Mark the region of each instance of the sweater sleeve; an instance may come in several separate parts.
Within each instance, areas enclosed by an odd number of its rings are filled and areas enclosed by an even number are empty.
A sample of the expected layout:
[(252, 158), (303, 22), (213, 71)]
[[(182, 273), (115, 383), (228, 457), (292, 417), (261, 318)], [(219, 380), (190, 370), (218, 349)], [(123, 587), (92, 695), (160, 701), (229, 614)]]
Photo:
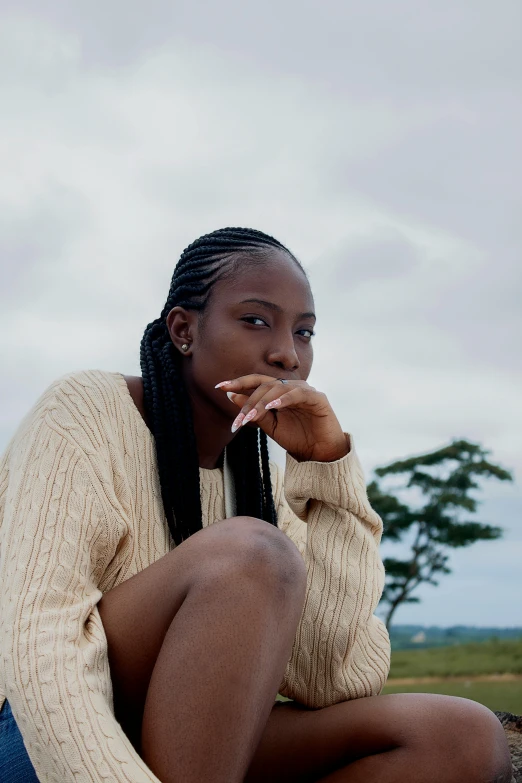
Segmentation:
[(48, 409), (33, 420), (13, 459), (2, 527), (4, 562), (2, 592), (2, 610), (6, 652), (3, 662), (7, 697), (40, 782), (49, 783), (160, 783), (133, 748), (114, 716), (106, 640), (97, 605), (102, 594), (99, 587), (124, 534), (125, 523), (111, 504), (108, 480), (87, 441), (81, 449), (71, 430), (59, 424)]
[(379, 694), (389, 673), (390, 645), (385, 625), (373, 614), (381, 597), (384, 581), (384, 568), (378, 551), (382, 532), (382, 521), (369, 505), (362, 468), (352, 447), (344, 458), (332, 463), (310, 462), (299, 463), (288, 454), (283, 489), (277, 487), (279, 526), (296, 544), (305, 560), (307, 568), (307, 586), (305, 602), (292, 653), (279, 693), (312, 708), (321, 708), (346, 700)]

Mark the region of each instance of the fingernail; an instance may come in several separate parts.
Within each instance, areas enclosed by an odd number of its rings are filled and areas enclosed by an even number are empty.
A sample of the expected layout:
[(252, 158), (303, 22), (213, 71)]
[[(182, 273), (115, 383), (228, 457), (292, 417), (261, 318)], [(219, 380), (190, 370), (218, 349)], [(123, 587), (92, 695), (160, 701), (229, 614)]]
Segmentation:
[(257, 409), (254, 408), (247, 414), (242, 422), (241, 426), (245, 425), (256, 417), (257, 413)]
[(244, 414), (241, 413), (240, 412), (234, 421), (231, 428), (232, 433), (235, 433), (239, 428), (244, 418)]
[(231, 381), (226, 381), (216, 384), (215, 389), (220, 388), (224, 386), (229, 385), (233, 382)]
[(232, 392), (228, 392), (226, 393), (228, 398), (232, 401), (232, 399), (234, 395), (234, 393)]
[(281, 398), (278, 398), (270, 402), (265, 406), (265, 410), (268, 410), (272, 408), (277, 407), (281, 405)]

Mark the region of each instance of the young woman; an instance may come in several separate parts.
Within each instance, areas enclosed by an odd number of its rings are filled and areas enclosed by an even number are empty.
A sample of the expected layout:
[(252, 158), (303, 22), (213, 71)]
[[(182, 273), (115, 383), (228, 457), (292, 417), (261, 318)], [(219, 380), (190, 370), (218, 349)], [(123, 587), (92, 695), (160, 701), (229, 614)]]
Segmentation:
[[(510, 781), (510, 761), (504, 735), (495, 715), (472, 701), (429, 695), (378, 696), (388, 673), (389, 641), (382, 623), (373, 615), (383, 587), (383, 568), (378, 552), (382, 522), (369, 506), (352, 438), (344, 433), (325, 395), (307, 384), (312, 364), (314, 305), (306, 275), (296, 258), (275, 239), (252, 229), (223, 229), (198, 239), (181, 255), (162, 314), (146, 328), (141, 348), (142, 378), (97, 371), (75, 373), (53, 384), (22, 423), (0, 465), (1, 576), (0, 767), (3, 782), (37, 780), (46, 783), (240, 783), (291, 783), (295, 781), (429, 783)], [(267, 435), (288, 453), (285, 475), (268, 462)], [(293, 701), (274, 704), (278, 691)]]

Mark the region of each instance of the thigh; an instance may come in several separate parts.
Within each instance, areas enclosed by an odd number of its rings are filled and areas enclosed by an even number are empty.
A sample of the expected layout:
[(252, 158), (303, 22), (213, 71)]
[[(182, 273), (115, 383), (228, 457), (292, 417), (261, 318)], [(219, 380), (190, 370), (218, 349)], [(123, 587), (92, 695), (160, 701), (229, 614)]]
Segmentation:
[(362, 756), (395, 748), (393, 735), (379, 707), (382, 697), (371, 697), (338, 704), (314, 711), (295, 702), (278, 703), (273, 708), (261, 740), (251, 764), (245, 783), (262, 783), (269, 780), (273, 783), (291, 783), (317, 780)]
[(107, 641), (109, 662), (114, 695), (115, 714), (126, 729), (125, 720), (129, 714), (141, 717), (152, 672), (165, 636), (174, 616), (181, 605), (190, 585), (190, 572), (185, 561), (183, 547), (182, 545), (137, 574), (106, 593), (99, 602), (98, 606)]
[(97, 605), (107, 639), (109, 664), (113, 689), (115, 714), (132, 743), (138, 747), (145, 701), (154, 667), (169, 627), (201, 570), (205, 568), (205, 553), (208, 548), (207, 539), (212, 540), (217, 549), (223, 537), (226, 541), (227, 526), (219, 522), (210, 528), (200, 531), (155, 562), (105, 594)]
[(196, 585), (203, 588), (219, 568), (229, 574), (233, 573), (234, 560), (242, 550), (247, 551), (259, 537), (264, 541), (267, 536), (284, 535), (263, 521), (247, 518), (233, 518), (217, 522), (199, 531), (156, 562), (104, 595), (98, 606), (107, 639), (109, 660), (116, 716), (133, 742), (138, 731), (153, 670), (168, 629), (190, 590)]
[(320, 710), (311, 710), (293, 702), (278, 704), (272, 710), (263, 735), (244, 783), (302, 783), (316, 781), (356, 760), (402, 747), (425, 746), (435, 761), (440, 750), (437, 740), (445, 734), (454, 733), (456, 743), (460, 742), (459, 728), (469, 724), (470, 714), (484, 712), (482, 706), (468, 700), (429, 694), (397, 694), (369, 697), (341, 703)]

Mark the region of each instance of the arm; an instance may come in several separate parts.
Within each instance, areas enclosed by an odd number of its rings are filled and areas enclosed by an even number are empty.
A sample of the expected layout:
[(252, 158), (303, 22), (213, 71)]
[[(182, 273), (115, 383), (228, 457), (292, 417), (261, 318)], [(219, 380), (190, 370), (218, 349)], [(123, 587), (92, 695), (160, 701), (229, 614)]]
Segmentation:
[(134, 750), (113, 715), (112, 694), (105, 635), (96, 605), (101, 597), (99, 585), (124, 533), (125, 526), (105, 494), (103, 481), (90, 456), (80, 449), (67, 428), (49, 410), (42, 411), (13, 455), (2, 530), (2, 611), (4, 627), (6, 694), (40, 782), (49, 783), (159, 783)]
[(382, 531), (382, 521), (369, 505), (363, 474), (352, 445), (348, 455), (334, 462), (298, 462), (288, 454), (283, 491), (281, 476), (276, 479), (275, 496), (279, 499), (278, 508), (279, 526), (296, 544), (305, 558), (308, 573), (306, 598), (291, 657), (279, 692), (310, 707), (319, 708), (350, 699), (379, 694), (389, 672), (390, 646), (385, 626), (374, 614), (383, 589), (384, 571), (378, 548)]

